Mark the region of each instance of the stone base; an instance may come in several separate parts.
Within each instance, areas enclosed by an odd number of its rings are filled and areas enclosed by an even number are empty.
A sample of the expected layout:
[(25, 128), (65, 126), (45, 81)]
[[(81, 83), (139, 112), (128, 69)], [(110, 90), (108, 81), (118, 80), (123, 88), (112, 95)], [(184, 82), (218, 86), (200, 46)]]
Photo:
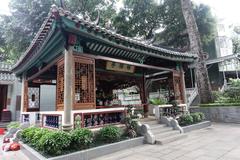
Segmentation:
[(201, 129), (204, 128), (211, 126), (211, 122), (209, 121), (205, 121), (195, 124), (187, 126), (182, 127), (184, 133), (189, 132), (195, 130)]
[(73, 129), (73, 125), (71, 124), (66, 124), (62, 125), (62, 130), (67, 132), (72, 130)]
[[(87, 160), (96, 158), (109, 154), (123, 150), (142, 145), (144, 145), (144, 137), (139, 137), (135, 138), (118, 142), (97, 147), (84, 150), (68, 154), (50, 158), (47, 159), (51, 160)], [(39, 159), (44, 160), (48, 160), (39, 153), (35, 151), (35, 150), (25, 144), (23, 144), (21, 145), (25, 148), (28, 155), (31, 155), (31, 160)]]

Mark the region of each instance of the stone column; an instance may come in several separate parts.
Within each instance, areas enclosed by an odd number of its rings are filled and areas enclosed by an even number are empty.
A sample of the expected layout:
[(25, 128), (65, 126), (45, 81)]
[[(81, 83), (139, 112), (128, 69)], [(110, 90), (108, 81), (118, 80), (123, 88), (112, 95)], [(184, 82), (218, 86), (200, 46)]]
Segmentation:
[(72, 125), (71, 120), (72, 116), (71, 114), (73, 102), (73, 76), (74, 78), (73, 71), (73, 47), (71, 46), (70, 45), (66, 51), (65, 49), (64, 56), (64, 105), (63, 122), (63, 130), (68, 131), (72, 129)]
[(24, 98), (25, 92), (25, 84), (26, 76), (23, 72), (22, 79), (22, 84), (21, 88), (22, 86), (21, 91), (21, 102), (20, 117), (20, 122), (22, 119), (22, 115), (21, 115), (23, 111), (24, 113), (24, 102), (25, 96)]

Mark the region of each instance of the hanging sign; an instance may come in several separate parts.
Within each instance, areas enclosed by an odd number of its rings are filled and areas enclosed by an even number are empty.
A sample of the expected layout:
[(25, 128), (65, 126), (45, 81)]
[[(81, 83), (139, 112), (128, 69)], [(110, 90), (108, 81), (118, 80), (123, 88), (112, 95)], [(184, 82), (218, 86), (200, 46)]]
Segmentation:
[(117, 71), (121, 72), (134, 73), (135, 69), (135, 66), (130, 65), (126, 64), (119, 63), (107, 61), (106, 68), (108, 70)]

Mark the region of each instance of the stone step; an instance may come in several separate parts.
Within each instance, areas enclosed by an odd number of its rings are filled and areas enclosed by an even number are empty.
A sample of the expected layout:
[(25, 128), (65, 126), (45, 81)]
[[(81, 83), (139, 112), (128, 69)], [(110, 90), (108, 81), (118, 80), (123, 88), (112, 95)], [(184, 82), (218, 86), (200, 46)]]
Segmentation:
[(150, 126), (150, 128), (151, 132), (155, 135), (156, 134), (165, 133), (166, 132), (170, 132), (174, 130), (170, 127), (160, 126), (158, 127), (151, 128)]
[(0, 122), (0, 128), (5, 128), (6, 129), (8, 124), (10, 123), (8, 122)]
[(173, 135), (168, 137), (163, 138), (162, 136), (157, 137), (159, 136), (156, 136), (156, 144), (162, 145), (166, 144), (179, 140), (187, 137), (187, 135), (185, 134), (175, 134), (177, 135)]
[(153, 120), (149, 121), (143, 121), (140, 123), (144, 124), (148, 124), (149, 126), (152, 125), (158, 124), (160, 123), (156, 120)]
[(180, 133), (180, 131), (176, 130), (170, 130), (172, 131), (162, 132), (154, 134), (156, 136), (160, 139), (162, 139), (172, 136), (181, 134)]

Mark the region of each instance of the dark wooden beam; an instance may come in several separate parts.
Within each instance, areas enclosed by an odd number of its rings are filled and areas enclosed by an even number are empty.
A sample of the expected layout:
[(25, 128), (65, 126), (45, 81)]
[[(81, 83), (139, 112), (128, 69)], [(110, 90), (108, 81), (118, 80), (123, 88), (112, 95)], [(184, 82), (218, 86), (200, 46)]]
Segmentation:
[(176, 70), (172, 69), (163, 67), (159, 67), (150, 65), (142, 64), (137, 63), (124, 60), (117, 59), (103, 56), (93, 55), (85, 54), (81, 54), (81, 55), (92, 58), (97, 59), (103, 60), (110, 61), (118, 63), (128, 64), (134, 66), (145, 68), (158, 70), (163, 71), (168, 71), (173, 72)]
[(48, 70), (54, 65), (58, 62), (56, 61), (58, 61), (64, 56), (61, 56), (57, 58), (50, 63), (48, 64), (36, 73), (30, 77), (26, 79), (28, 80), (26, 81), (30, 81), (36, 78)]

